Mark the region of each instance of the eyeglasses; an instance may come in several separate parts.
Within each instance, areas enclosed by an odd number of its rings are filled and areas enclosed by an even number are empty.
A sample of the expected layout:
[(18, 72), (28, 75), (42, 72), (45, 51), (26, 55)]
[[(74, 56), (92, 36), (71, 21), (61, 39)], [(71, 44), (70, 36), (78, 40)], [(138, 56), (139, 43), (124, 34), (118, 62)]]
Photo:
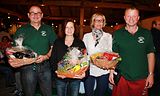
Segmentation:
[(30, 12), (29, 13), (32, 17), (34, 15), (38, 15), (38, 16), (42, 15), (42, 12), (36, 12), (38, 13)]
[(97, 23), (103, 23), (103, 20), (94, 19), (96, 20), (93, 20)]

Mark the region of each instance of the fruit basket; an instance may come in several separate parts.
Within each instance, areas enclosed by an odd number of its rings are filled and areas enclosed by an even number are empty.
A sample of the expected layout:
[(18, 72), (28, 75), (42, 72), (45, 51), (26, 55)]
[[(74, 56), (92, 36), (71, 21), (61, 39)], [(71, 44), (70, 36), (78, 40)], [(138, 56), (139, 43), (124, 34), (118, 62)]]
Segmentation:
[(120, 60), (121, 62), (121, 57), (118, 57), (120, 56), (116, 53), (115, 53), (111, 52), (113, 53), (107, 52), (101, 52), (93, 54), (90, 56), (90, 58), (92, 63), (98, 67), (102, 69), (109, 69), (115, 67)]
[(71, 67), (73, 68), (68, 69), (67, 67), (66, 70), (60, 70), (60, 69), (56, 71), (58, 77), (60, 74), (60, 76), (64, 76), (66, 78), (73, 78), (77, 76), (81, 75), (86, 72), (87, 68), (88, 70), (88, 66), (87, 62), (85, 63), (78, 64), (74, 66)]
[(70, 48), (68, 52), (67, 52), (63, 58), (58, 64), (58, 69), (56, 71), (58, 78), (60, 75), (60, 77), (62, 76), (66, 78), (75, 78), (77, 76), (81, 75), (86, 72), (86, 71), (88, 68), (89, 64), (88, 60), (87, 55), (84, 50), (80, 50), (77, 48), (73, 47), (71, 48)]

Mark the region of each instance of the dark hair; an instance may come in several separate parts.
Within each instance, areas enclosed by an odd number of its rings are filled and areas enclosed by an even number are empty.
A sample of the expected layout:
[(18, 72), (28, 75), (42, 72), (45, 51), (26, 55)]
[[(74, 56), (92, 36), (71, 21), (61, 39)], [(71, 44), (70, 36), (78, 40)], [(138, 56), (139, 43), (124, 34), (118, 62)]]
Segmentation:
[(152, 23), (152, 28), (153, 26), (153, 25), (157, 25), (157, 24), (156, 20), (153, 20)]
[[(72, 19), (66, 19), (64, 22), (64, 29), (65, 29), (68, 22), (73, 22), (74, 25), (74, 20)], [(75, 28), (75, 25), (74, 26)]]
[(66, 36), (65, 31), (66, 26), (68, 22), (72, 22), (74, 25), (74, 27), (75, 31), (73, 35), (74, 37), (78, 37), (76, 34), (76, 29), (75, 24), (73, 19), (67, 19), (64, 21), (63, 28), (63, 38)]

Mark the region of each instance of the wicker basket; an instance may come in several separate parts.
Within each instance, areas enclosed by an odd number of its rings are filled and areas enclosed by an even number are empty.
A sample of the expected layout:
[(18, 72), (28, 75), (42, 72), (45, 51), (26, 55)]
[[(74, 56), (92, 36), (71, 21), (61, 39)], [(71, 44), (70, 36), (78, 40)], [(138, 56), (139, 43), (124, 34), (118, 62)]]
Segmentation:
[(109, 69), (115, 67), (119, 61), (118, 62), (118, 58), (110, 61), (109, 61), (106, 59), (91, 59), (92, 63), (98, 67), (104, 69)]
[[(37, 55), (37, 54), (31, 50), (28, 49), (22, 46), (17, 46), (15, 47), (7, 48), (6, 53), (7, 57), (9, 58), (9, 62), (12, 67), (17, 68), (22, 66), (31, 64), (35, 62), (37, 58), (36, 59)], [(19, 54), (17, 58), (16, 56), (17, 56), (16, 53)], [(27, 54), (32, 54), (32, 56), (30, 55)], [(29, 56), (31, 57), (28, 57)]]
[(11, 60), (8, 60), (13, 62), (9, 62), (11, 66), (15, 68), (22, 67), (22, 66), (31, 64), (35, 62), (36, 60), (36, 58), (26, 58), (22, 59), (12, 58), (8, 58)]

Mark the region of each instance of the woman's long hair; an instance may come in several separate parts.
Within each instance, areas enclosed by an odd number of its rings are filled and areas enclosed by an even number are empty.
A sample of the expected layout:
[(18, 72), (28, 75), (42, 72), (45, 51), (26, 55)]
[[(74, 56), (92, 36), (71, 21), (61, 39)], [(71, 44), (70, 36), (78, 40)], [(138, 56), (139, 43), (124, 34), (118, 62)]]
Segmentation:
[(72, 22), (74, 25), (74, 30), (75, 28), (73, 36), (76, 37), (74, 38), (78, 37), (76, 34), (76, 29), (75, 24), (73, 19), (66, 19), (64, 22), (63, 27), (62, 31), (63, 30), (62, 32), (63, 34), (62, 38), (65, 38), (66, 34), (65, 33), (65, 29), (68, 22)]

